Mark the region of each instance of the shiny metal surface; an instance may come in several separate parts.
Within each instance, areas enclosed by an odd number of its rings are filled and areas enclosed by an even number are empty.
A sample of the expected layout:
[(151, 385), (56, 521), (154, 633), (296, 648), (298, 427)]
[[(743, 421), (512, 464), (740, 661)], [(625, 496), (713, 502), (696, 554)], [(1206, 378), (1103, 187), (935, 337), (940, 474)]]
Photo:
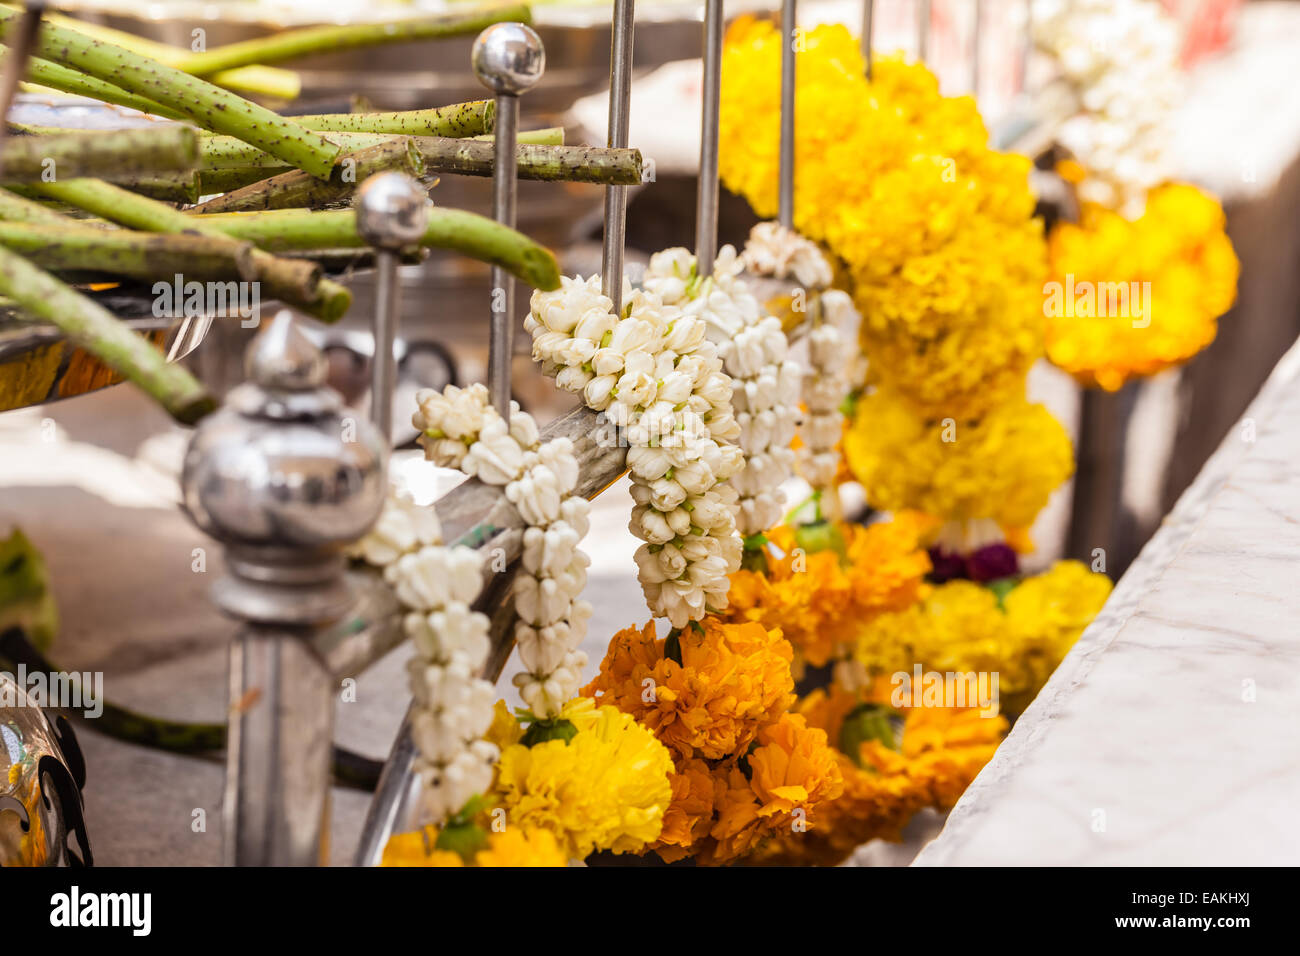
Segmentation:
[(371, 420), (385, 440), (391, 442), (393, 433), (393, 399), (396, 383), (396, 358), (394, 353), (401, 313), (401, 287), (398, 269), (400, 250), (418, 242), (423, 235), (428, 221), (429, 201), (424, 189), (411, 177), (397, 172), (383, 172), (370, 177), (361, 187), (356, 200), (358, 232), (376, 251), (376, 288), (373, 325), (374, 346), (371, 367)]
[(696, 230), (696, 256), (700, 275), (711, 275), (717, 247), (719, 182), (718, 177), (718, 148), (720, 113), (721, 71), (723, 27), (723, 0), (706, 0), (703, 34), (703, 71), (700, 167), (697, 189)]
[[(480, 33), (473, 46), (471, 60), (474, 73), (482, 84), (495, 93), (495, 118), (494, 141), (496, 161), (493, 170), (492, 216), (496, 221), (511, 228), (517, 224), (517, 173), (514, 163), (501, 161), (501, 157), (513, 157), (516, 151), (519, 120), (519, 95), (533, 87), (540, 79), (545, 66), (545, 53), (540, 37), (527, 24), (501, 23), (489, 27)], [(514, 353), (515, 285), (513, 277), (503, 268), (494, 265), (491, 272), (488, 388), (493, 407), (504, 420), (509, 421), (511, 396), (511, 367)]]
[(384, 470), (386, 452), (378, 432), (343, 408), (337, 394), (323, 387), (325, 365), (319, 350), (294, 326), (291, 312), (281, 311), (252, 345), (245, 367), (258, 378), (232, 391), (225, 406), (206, 419), (196, 431), (186, 455), (181, 480), (183, 506), (200, 529), (226, 543), (250, 547), (310, 549), (338, 553), (344, 544), (362, 535), (377, 518), (386, 493)]
[(861, 33), (861, 49), (865, 64), (866, 75), (868, 80), (872, 79), (873, 63), (873, 57), (871, 45), (874, 32), (874, 0), (863, 0), (863, 11)]
[(541, 77), (545, 67), (545, 52), (538, 34), (530, 27), (521, 23), (499, 23), (488, 27), (477, 37), (472, 48), (471, 65), (478, 80), (496, 94), (518, 95), (532, 88)]
[[(614, 0), (610, 62), (610, 85), (607, 145), (612, 148), (622, 148), (628, 146), (635, 14), (635, 0)], [(622, 283), (624, 270), (624, 251), (626, 232), (627, 194), (624, 186), (610, 186), (606, 188), (604, 208), (604, 229), (602, 253), (602, 291), (612, 299), (615, 313), (621, 312)]]
[(983, 0), (973, 0), (974, 5), (970, 57), (971, 72), (970, 79), (970, 90), (978, 103), (980, 99), (981, 53), (984, 14)]
[[(84, 865), (92, 862), (82, 814), (80, 788), (84, 781), (84, 764), (65, 718), (58, 718), (58, 731), (42, 708), (10, 674), (0, 671), (0, 867)], [(74, 837), (79, 846), (73, 848), (68, 837)]]
[(784, 35), (781, 64), (781, 111), (779, 157), (778, 219), (781, 225), (788, 230), (794, 230), (794, 194), (796, 111), (795, 104), (796, 74), (797, 22), (796, 0), (783, 0), (781, 21)]
[(925, 63), (928, 57), (932, 20), (932, 7), (931, 0), (918, 0), (916, 28), (917, 32), (917, 57), (920, 62)]
[(330, 756), (337, 675), (333, 667), (386, 641), (385, 627), (375, 628), (362, 647), (348, 649), (338, 627), (357, 603), (345, 576), (342, 547), (364, 534), (377, 518), (387, 493), (387, 443), (378, 430), (342, 405), (339, 395), (324, 387), (327, 366), (322, 354), (284, 309), (251, 344), (245, 363), (251, 379), (231, 392), (225, 405), (198, 425), (187, 451), (181, 477), (182, 504), (198, 526), (224, 544), (228, 574), (213, 587), (213, 599), (224, 612), (247, 623), (231, 646), (229, 696), (231, 718), (225, 794), (225, 861), (234, 865), (314, 865), (325, 861), (329, 826)]

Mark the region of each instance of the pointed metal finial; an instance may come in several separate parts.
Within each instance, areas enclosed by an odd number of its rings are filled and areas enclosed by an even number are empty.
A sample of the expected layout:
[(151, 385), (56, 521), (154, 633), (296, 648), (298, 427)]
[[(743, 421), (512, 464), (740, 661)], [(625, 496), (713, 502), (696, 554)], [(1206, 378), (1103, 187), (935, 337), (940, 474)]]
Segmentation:
[(295, 324), (292, 312), (285, 309), (278, 312), (268, 327), (258, 334), (246, 353), (245, 370), (247, 378), (266, 391), (306, 391), (319, 388), (326, 383), (328, 370), (327, 360), (321, 351)]

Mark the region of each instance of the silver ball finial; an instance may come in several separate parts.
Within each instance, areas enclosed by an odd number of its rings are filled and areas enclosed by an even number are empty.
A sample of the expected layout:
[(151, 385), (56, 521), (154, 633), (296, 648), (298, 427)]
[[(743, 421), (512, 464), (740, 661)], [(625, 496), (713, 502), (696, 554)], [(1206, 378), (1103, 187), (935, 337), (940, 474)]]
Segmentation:
[(388, 251), (396, 251), (417, 243), (424, 234), (427, 225), (429, 201), (425, 192), (415, 180), (405, 174), (389, 171), (373, 175), (362, 184), (356, 202), (356, 221), (358, 234), (369, 244)]
[(326, 383), (328, 371), (327, 360), (319, 348), (297, 327), (289, 310), (283, 309), (275, 316), (269, 326), (257, 336), (247, 351), (245, 359), (245, 372), (248, 379), (268, 391), (300, 392), (319, 388)]
[(522, 23), (507, 22), (490, 25), (475, 40), (472, 51), (472, 66), (479, 80), (489, 89), (498, 94), (518, 95), (533, 87), (541, 77), (545, 67), (545, 53), (540, 37), (532, 28)]

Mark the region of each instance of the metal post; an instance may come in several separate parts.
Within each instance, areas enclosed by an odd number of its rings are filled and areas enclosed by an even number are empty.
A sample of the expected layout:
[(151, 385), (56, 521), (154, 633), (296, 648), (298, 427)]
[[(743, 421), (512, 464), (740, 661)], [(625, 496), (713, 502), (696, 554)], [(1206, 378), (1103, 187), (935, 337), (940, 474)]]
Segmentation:
[(387, 443), (377, 430), (343, 407), (337, 394), (324, 386), (327, 365), (321, 353), (295, 326), (286, 309), (251, 344), (246, 363), (249, 381), (230, 392), (225, 405), (198, 426), (186, 455), (181, 482), (183, 505), (198, 527), (223, 543), (228, 573), (212, 589), (220, 610), (245, 623), (230, 649), (229, 726), (225, 796), (225, 862), (234, 865), (313, 865), (325, 862), (328, 847), (330, 766), (336, 677), (313, 641), (349, 612), (354, 598), (344, 576), (343, 545), (365, 533), (378, 517), (386, 494)]
[(917, 34), (918, 59), (921, 63), (925, 63), (928, 57), (932, 15), (932, 7), (931, 0), (918, 0), (918, 9), (916, 26)]
[(781, 114), (779, 160), (779, 222), (785, 229), (794, 230), (795, 118), (796, 47), (797, 43), (796, 0), (782, 0), (782, 25), (785, 41), (782, 52), (781, 71)]
[(1033, 12), (1034, 0), (1024, 0), (1025, 18), (1024, 30), (1018, 65), (1017, 86), (1016, 93), (1022, 97), (1027, 91), (1027, 84), (1028, 68), (1034, 46), (1033, 33)]
[(974, 0), (971, 48), (971, 69), (970, 86), (972, 95), (979, 101), (981, 74), (981, 53), (983, 21), (983, 0)]
[[(473, 68), (480, 82), (495, 93), (495, 137), (493, 179), (493, 216), (496, 221), (511, 228), (516, 224), (517, 188), (516, 151), (519, 116), (519, 95), (533, 86), (541, 77), (545, 64), (545, 54), (540, 38), (530, 27), (520, 23), (499, 23), (486, 28), (475, 41), (471, 56)], [(513, 277), (501, 266), (492, 266), (492, 277), (488, 385), (492, 403), (499, 415), (508, 422), (510, 417), (511, 377), (515, 315)]]
[(698, 272), (702, 276), (711, 275), (717, 247), (719, 182), (718, 175), (722, 36), (723, 30), (723, 0), (706, 0), (703, 35), (703, 68), (700, 166), (697, 191), (696, 254)]
[(861, 47), (866, 69), (866, 77), (870, 81), (873, 75), (873, 66), (872, 43), (874, 22), (874, 0), (864, 0), (863, 7), (863, 15), (861, 37)]
[(401, 250), (419, 242), (427, 225), (429, 201), (422, 188), (410, 177), (395, 171), (373, 175), (362, 185), (357, 198), (357, 229), (363, 239), (375, 248), (377, 280), (374, 325), (374, 351), (372, 361), (371, 418), (380, 434), (390, 441), (392, 436), (392, 406), (396, 377), (395, 340), (400, 318), (401, 288), (398, 270)]
[[(611, 75), (609, 101), (607, 145), (611, 148), (624, 148), (628, 147), (634, 24), (634, 0), (614, 0), (611, 49)], [(612, 300), (615, 313), (621, 313), (627, 200), (625, 186), (606, 187), (602, 257), (602, 292)]]

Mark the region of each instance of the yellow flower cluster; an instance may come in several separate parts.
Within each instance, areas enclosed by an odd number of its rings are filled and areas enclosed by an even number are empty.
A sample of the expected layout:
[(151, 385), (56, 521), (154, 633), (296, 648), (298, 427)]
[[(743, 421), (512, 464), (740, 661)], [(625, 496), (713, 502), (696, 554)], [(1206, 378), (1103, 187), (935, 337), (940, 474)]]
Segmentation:
[[(986, 717), (971, 708), (908, 707), (901, 709), (901, 739), (896, 750), (875, 739), (860, 742), (856, 755), (837, 751), (836, 758), (844, 782), (841, 796), (819, 807), (820, 825), (807, 833), (785, 832), (761, 846), (747, 862), (786, 865), (806, 864), (833, 865), (847, 858), (857, 846), (877, 838), (899, 840), (902, 830), (918, 810), (928, 807), (945, 810), (951, 807), (995, 751), (1008, 725), (1002, 716)], [(831, 740), (839, 741), (846, 718), (863, 703), (888, 704), (890, 683), (880, 680), (863, 697), (834, 686), (829, 692), (817, 689), (799, 702), (797, 709), (810, 725), (824, 730)]]
[(1015, 714), (1027, 706), (1107, 599), (1112, 586), (1107, 576), (1093, 572), (1078, 561), (1061, 561), (1042, 574), (1027, 577), (1008, 592), (1001, 602), (991, 589), (970, 581), (955, 580), (936, 586), (922, 602), (902, 612), (883, 615), (866, 623), (859, 631), (855, 657), (876, 675), (906, 670), (919, 663), (926, 671), (998, 673), (1002, 711)]
[[(474, 853), (474, 865), (481, 867), (564, 867), (568, 862), (552, 832), (541, 829), (529, 830), (517, 827), (508, 827), (502, 831), (490, 833), (486, 847)], [(381, 863), (385, 867), (461, 867), (467, 864), (457, 852), (436, 849), (437, 829), (431, 826), (418, 831), (393, 835), (385, 846)]]
[(833, 550), (809, 551), (795, 530), (783, 525), (768, 532), (768, 537), (781, 556), (769, 555), (767, 571), (740, 570), (732, 575), (728, 609), (723, 614), (728, 621), (757, 621), (769, 629), (779, 629), (806, 664), (825, 666), (840, 647), (852, 643), (862, 622), (885, 611), (906, 609), (922, 595), (931, 561), (919, 540), (933, 522), (917, 513), (901, 513), (890, 521), (869, 525), (835, 524), (844, 551)]
[(1084, 384), (1115, 391), (1133, 376), (1150, 375), (1188, 360), (1215, 339), (1217, 320), (1235, 301), (1239, 264), (1225, 230), (1225, 215), (1215, 198), (1187, 184), (1172, 183), (1150, 191), (1143, 214), (1135, 221), (1097, 205), (1085, 205), (1078, 224), (1060, 223), (1052, 232), (1049, 245), (1052, 282), (1045, 287), (1046, 343), (1050, 360)]
[(641, 629), (629, 628), (614, 636), (597, 678), (583, 691), (601, 702), (609, 700), (650, 727), (675, 755), (671, 798), (655, 850), (669, 863), (690, 855), (705, 864), (724, 864), (748, 854), (777, 832), (815, 826), (819, 806), (839, 795), (842, 783), (834, 754), (823, 730), (808, 727), (803, 718), (786, 712), (795, 699), (790, 669), (792, 649), (779, 630), (770, 630), (755, 622), (728, 624), (707, 616), (699, 627), (691, 626), (671, 638), (656, 639), (653, 621)]
[(845, 453), (850, 466), (875, 506), (889, 510), (915, 508), (950, 522), (990, 517), (1005, 526), (1030, 526), (1052, 492), (1073, 472), (1073, 451), (1070, 439), (1058, 421), (1042, 405), (1030, 403), (1022, 397), (1004, 402), (977, 419), (925, 419), (894, 392), (881, 389), (857, 401), (854, 422), (844, 440)]
[[(867, 82), (857, 41), (839, 25), (819, 27), (805, 35), (798, 63), (796, 110), (804, 118), (796, 144), (795, 226), (803, 235), (825, 244), (845, 264), (863, 320), (862, 333), (873, 382), (899, 390), (928, 414), (974, 417), (1012, 393), (1042, 348), (1041, 287), (1046, 274), (1046, 250), (1028, 184), (1029, 160), (989, 149), (988, 135), (971, 97), (941, 97), (936, 79), (924, 67), (886, 58), (875, 62), (872, 82)], [(761, 217), (776, 213), (781, 33), (773, 23), (745, 17), (732, 24), (724, 51), (720, 173), (729, 187), (745, 195)]]
[(487, 736), (502, 748), (489, 804), (505, 810), (507, 829), (550, 831), (566, 859), (583, 859), (597, 849), (615, 853), (638, 852), (659, 836), (672, 793), (669, 777), (673, 770), (672, 757), (651, 731), (614, 706), (599, 706), (588, 697), (578, 697), (563, 706), (560, 717), (577, 730), (569, 740), (552, 739), (530, 745), (518, 741), (519, 726), (498, 703), (498, 716)]

